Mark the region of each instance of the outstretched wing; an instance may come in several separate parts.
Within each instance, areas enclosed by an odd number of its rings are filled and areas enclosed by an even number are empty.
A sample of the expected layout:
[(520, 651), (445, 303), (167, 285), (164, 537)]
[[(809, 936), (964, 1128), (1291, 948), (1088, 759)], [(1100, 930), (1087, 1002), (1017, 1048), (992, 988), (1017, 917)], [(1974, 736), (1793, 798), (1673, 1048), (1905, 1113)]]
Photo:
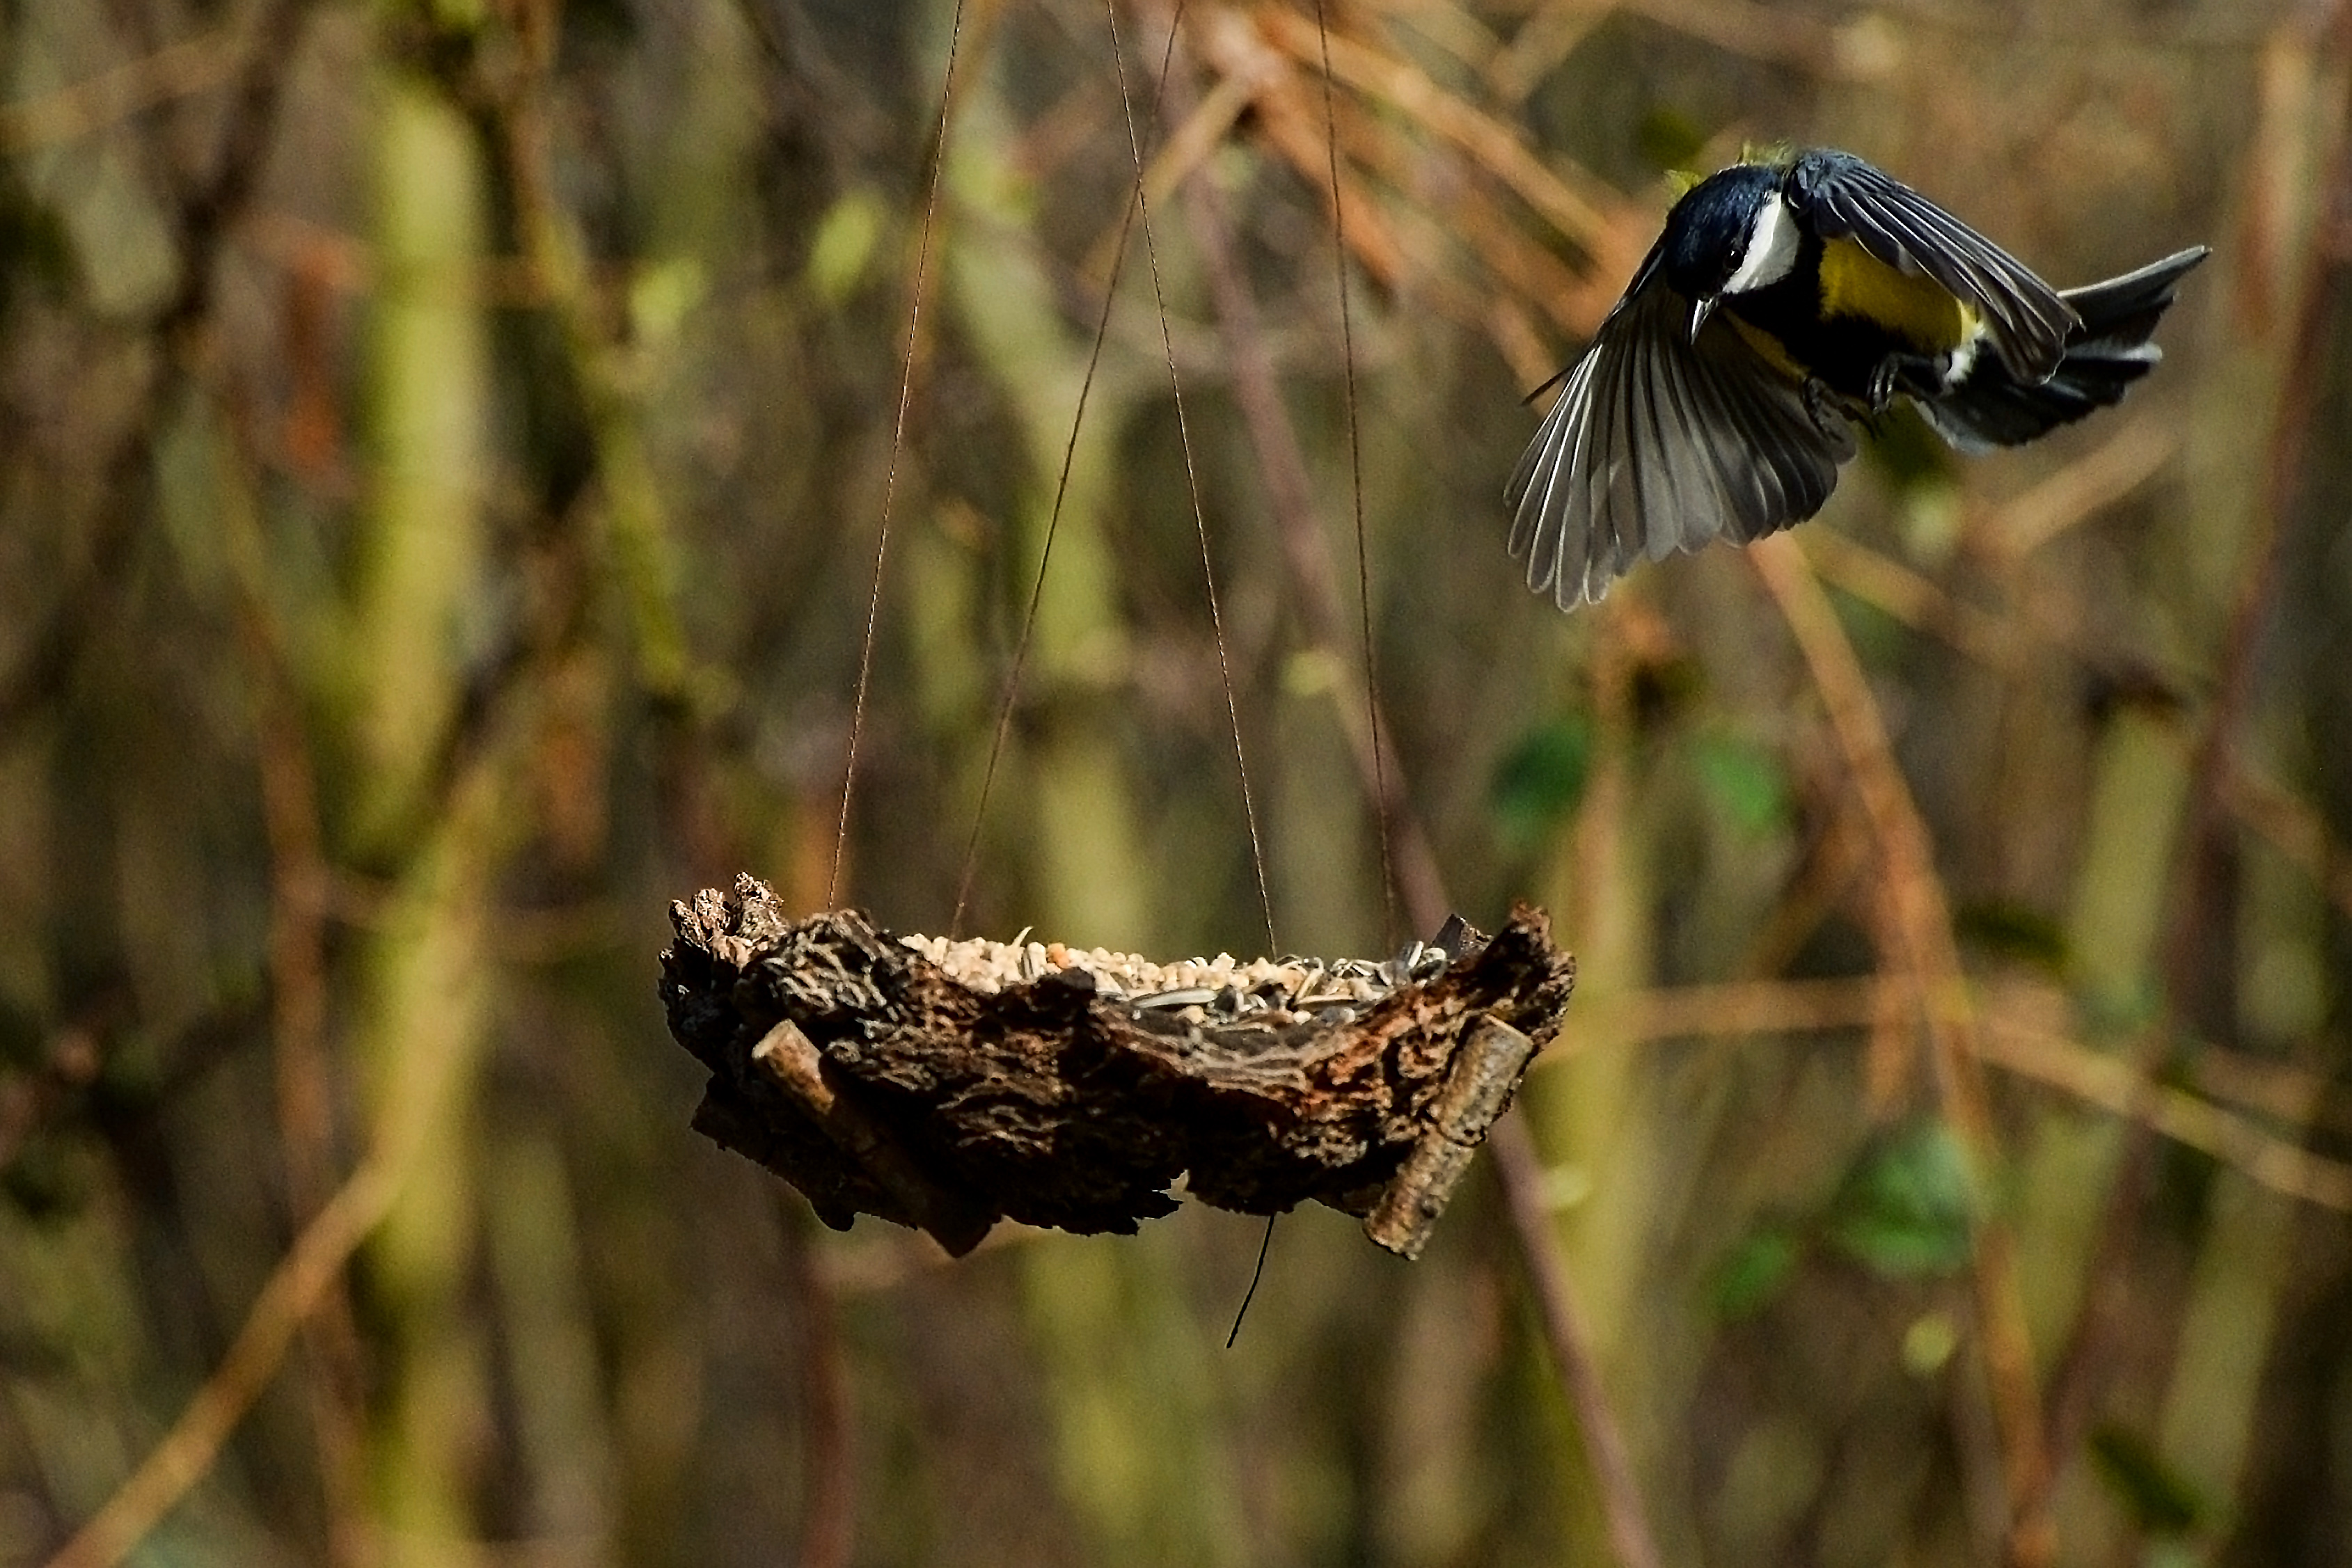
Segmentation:
[(1850, 238), (1880, 262), (1907, 274), (1926, 276), (1980, 312), (1998, 352), (2016, 378), (2030, 383), (2045, 380), (2059, 365), (2069, 332), (2077, 326), (2076, 313), (2053, 287), (1995, 244), (1923, 195), (1848, 153), (1817, 149), (1801, 155), (1790, 168), (1786, 186), (1789, 200), (1823, 238)]
[(1720, 537), (1745, 543), (1813, 516), (1829, 497), (1840, 465), (1855, 453), (1853, 433), (1844, 417), (1823, 404), (1816, 415), (1798, 384), (1771, 366), (1720, 316), (1692, 344), (1687, 336), (1689, 305), (1647, 264), (1572, 372), (1505, 490), (1514, 516), (1510, 551), (1527, 559), (1530, 588), (1551, 595), (1563, 611), (1594, 600), (1637, 560), (1696, 549)]

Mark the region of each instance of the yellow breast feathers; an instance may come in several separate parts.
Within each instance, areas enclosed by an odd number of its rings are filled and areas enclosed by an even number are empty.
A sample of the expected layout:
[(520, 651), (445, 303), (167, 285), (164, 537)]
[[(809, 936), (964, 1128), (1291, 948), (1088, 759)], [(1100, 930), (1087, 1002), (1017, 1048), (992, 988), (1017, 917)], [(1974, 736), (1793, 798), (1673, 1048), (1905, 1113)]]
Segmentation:
[(1929, 277), (1904, 273), (1881, 263), (1851, 239), (1838, 238), (1826, 242), (1819, 270), (1823, 319), (1845, 316), (1864, 318), (1910, 340), (1924, 353), (1944, 353), (1955, 349), (1974, 336), (1979, 322), (1976, 312)]

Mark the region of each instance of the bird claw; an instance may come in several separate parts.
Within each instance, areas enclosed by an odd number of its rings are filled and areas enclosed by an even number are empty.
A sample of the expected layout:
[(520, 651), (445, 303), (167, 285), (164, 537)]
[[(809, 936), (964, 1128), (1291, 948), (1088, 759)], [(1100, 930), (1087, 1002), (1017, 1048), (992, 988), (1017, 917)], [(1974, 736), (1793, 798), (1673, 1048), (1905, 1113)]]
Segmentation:
[(1939, 360), (1924, 356), (1898, 354), (1887, 357), (1874, 369), (1868, 386), (1869, 401), (1874, 413), (1885, 413), (1898, 394), (1907, 394), (1921, 400), (1931, 399), (1947, 392), (1943, 363)]

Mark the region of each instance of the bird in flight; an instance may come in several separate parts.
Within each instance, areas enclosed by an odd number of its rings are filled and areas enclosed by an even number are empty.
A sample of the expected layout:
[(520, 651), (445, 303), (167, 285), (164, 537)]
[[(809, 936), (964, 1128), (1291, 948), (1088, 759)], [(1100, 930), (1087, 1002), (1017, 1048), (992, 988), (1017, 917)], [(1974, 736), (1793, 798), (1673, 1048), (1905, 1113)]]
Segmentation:
[(1526, 560), (1529, 585), (1567, 610), (1599, 599), (1633, 564), (1725, 538), (1746, 544), (1816, 515), (1856, 450), (1855, 425), (1906, 398), (1943, 439), (1964, 454), (2021, 444), (2116, 401), (2162, 357), (2149, 339), (2182, 277), (2210, 253), (2197, 246), (2106, 282), (2058, 291), (1992, 242), (1927, 198), (1851, 153), (1822, 149), (1724, 168), (1691, 187), (1671, 209), (1663, 233), (1566, 382), (1507, 485), (1512, 554)]

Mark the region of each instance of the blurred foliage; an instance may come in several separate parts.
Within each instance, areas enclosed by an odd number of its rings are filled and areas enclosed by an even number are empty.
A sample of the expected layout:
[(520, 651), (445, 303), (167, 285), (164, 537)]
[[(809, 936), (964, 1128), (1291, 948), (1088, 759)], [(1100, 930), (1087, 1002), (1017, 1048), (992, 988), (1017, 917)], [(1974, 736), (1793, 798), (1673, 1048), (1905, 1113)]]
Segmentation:
[[(1154, 952), (1391, 952), (1433, 896), (1491, 926), (1517, 897), (1547, 905), (1583, 963), (1578, 1002), (1521, 1101), (1649, 1521), (1668, 1563), (2352, 1563), (2352, 285), (2345, 147), (2352, 22), (2340, 0), (1186, 0), (1174, 90), (1159, 96), (1172, 5), (1002, 0), (14, 0), (0, 8), (0, 1564), (45, 1562), (89, 1521), (149, 1563), (1522, 1563), (1609, 1561), (1597, 1490), (1492, 1184), (1474, 1179), (1419, 1264), (1388, 1260), (1328, 1212), (1286, 1218), (1237, 1348), (1221, 1348), (1260, 1227), (1193, 1207), (1131, 1239), (1016, 1235), (951, 1269), (903, 1235), (824, 1235), (792, 1194), (688, 1131), (698, 1074), (666, 1038), (652, 977), (668, 901), (751, 869), (799, 909), (853, 901), (898, 928), (1016, 932)], [(1673, 174), (1777, 139), (1850, 146), (1949, 204), (2063, 285), (2212, 242), (2160, 334), (2167, 362), (2123, 407), (2026, 450), (1962, 463), (1897, 417), (1771, 580), (1729, 549), (1637, 571), (1601, 608), (1565, 619), (1520, 587), (1498, 498), (1544, 383), (1598, 322), (1655, 234)], [(1873, 763), (1783, 589), (1818, 579), (1894, 766)], [(1368, 773), (1367, 652), (1401, 800), (1391, 900)], [(139, 1469), (223, 1365), (228, 1435)], [(1253, 354), (1277, 380), (1286, 436), (1246, 385)], [(1930, 865), (1910, 866), (1888, 835), (1916, 815)], [(1303, 515), (1276, 481), (1285, 440), (1309, 491)], [(1355, 601), (1359, 470), (1370, 648)]]
[(1864, 1153), (1844, 1179), (1832, 1209), (1827, 1236), (1839, 1249), (1880, 1274), (1895, 1277), (1954, 1273), (1966, 1264), (1970, 1254), (1972, 1202), (1964, 1151), (1941, 1125), (1927, 1123), (1903, 1130)]
[(1592, 765), (1593, 727), (1589, 716), (1570, 715), (1541, 725), (1527, 733), (1501, 759), (1494, 772), (1489, 802), (1497, 833), (1512, 847), (1525, 849), (1538, 844), (1571, 819), (1583, 796)]

